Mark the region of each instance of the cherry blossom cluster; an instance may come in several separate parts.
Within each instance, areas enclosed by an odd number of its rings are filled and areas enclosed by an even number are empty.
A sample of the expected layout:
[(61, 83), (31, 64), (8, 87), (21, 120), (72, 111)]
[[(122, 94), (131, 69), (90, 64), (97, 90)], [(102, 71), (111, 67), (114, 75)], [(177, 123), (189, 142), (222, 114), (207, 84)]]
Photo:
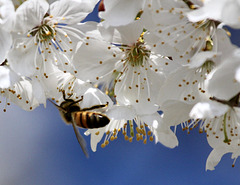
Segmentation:
[[(229, 27), (236, 29), (240, 28), (240, 2), (235, 0), (114, 0), (59, 0), (49, 2), (45, 0), (29, 0), (22, 2), (14, 0), (0, 0), (0, 77), (1, 103), (4, 111), (11, 102), (27, 111), (31, 111), (42, 104), (46, 107), (46, 103), (49, 98), (59, 104), (63, 101), (63, 92), (73, 99), (84, 98), (79, 104), (82, 109), (95, 105), (104, 104), (108, 105), (102, 112), (108, 116), (111, 121), (107, 126), (96, 129), (89, 129), (84, 133), (91, 136), (91, 148), (95, 152), (100, 141), (103, 148), (116, 138), (121, 131), (125, 139), (131, 142), (135, 138), (146, 144), (148, 140), (158, 142), (169, 148), (178, 146), (177, 134), (170, 128), (179, 125), (185, 130), (189, 131), (197, 127), (200, 133), (205, 132), (209, 144), (213, 149), (206, 162), (206, 170), (213, 170), (220, 161), (222, 156), (227, 153), (232, 153), (233, 165), (240, 154), (240, 114), (239, 110), (240, 80), (240, 49), (231, 43)], [(84, 22), (85, 17), (98, 5), (100, 22)]]

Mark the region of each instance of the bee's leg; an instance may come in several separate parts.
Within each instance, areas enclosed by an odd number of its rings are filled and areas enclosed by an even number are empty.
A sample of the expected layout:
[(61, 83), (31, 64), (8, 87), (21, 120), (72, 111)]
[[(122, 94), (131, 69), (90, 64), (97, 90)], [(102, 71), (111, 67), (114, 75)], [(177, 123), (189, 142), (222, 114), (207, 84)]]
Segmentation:
[(80, 110), (82, 111), (87, 111), (101, 108), (106, 107), (107, 107), (109, 103), (107, 102), (106, 104), (100, 105), (95, 105), (89, 108), (86, 108)]
[(65, 90), (61, 90), (63, 95), (63, 99), (66, 101), (68, 101), (72, 95), (72, 94), (69, 95), (67, 99), (66, 97), (66, 93)]
[(71, 106), (75, 104), (78, 103), (83, 100), (83, 96), (81, 96), (81, 99), (75, 101), (68, 106)]
[(83, 96), (82, 95), (80, 99), (75, 101), (74, 103), (78, 103), (83, 100)]
[(68, 99), (67, 100), (65, 90), (62, 90), (63, 98), (66, 102)]

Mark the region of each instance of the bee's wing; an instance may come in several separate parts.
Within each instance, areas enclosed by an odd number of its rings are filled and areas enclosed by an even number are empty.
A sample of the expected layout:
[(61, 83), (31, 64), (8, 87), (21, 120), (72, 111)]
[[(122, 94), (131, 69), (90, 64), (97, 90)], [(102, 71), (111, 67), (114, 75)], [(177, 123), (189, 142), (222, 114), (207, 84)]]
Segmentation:
[(86, 146), (86, 142), (82, 135), (80, 133), (74, 122), (73, 121), (72, 125), (77, 139), (84, 153), (87, 158), (89, 157), (88, 152)]

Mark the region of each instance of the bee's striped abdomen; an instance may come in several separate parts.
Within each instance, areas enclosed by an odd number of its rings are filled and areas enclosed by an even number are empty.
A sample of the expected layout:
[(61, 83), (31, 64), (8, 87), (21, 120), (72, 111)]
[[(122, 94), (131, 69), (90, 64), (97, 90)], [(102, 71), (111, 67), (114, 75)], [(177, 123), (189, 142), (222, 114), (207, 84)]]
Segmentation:
[(106, 126), (110, 121), (108, 117), (100, 113), (93, 112), (87, 111), (80, 111), (78, 112), (72, 112), (73, 120), (76, 124), (78, 126), (84, 128), (97, 128)]

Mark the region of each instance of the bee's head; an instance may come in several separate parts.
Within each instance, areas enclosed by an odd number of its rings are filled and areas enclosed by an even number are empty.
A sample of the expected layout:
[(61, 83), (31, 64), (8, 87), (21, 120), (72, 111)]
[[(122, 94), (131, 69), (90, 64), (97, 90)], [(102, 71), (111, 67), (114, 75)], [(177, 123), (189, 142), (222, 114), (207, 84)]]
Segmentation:
[(57, 108), (58, 109), (63, 120), (67, 123), (71, 123), (72, 121), (72, 115), (71, 115), (73, 112), (80, 111), (80, 107), (78, 103), (82, 100), (83, 97), (81, 97), (81, 99), (75, 101), (75, 100), (68, 98), (66, 98), (65, 91), (61, 91), (63, 92), (63, 97), (64, 101), (60, 104), (60, 106), (56, 104), (50, 100)]
[(66, 100), (62, 102), (59, 107), (62, 107), (58, 110), (61, 112), (66, 113), (70, 113), (76, 111), (80, 111), (80, 107), (78, 103), (80, 101), (76, 100), (78, 101), (74, 101), (73, 99), (64, 99)]

